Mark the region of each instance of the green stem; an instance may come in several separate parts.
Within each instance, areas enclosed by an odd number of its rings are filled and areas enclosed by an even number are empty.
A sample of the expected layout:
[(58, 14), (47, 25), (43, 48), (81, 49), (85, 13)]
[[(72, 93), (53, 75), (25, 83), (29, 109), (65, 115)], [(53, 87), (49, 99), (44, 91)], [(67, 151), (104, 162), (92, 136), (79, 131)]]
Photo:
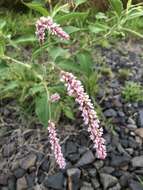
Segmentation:
[[(25, 67), (26, 68), (30, 70), (32, 69), (31, 65), (27, 64), (28, 63), (24, 63), (20, 61), (19, 61), (8, 56), (7, 56), (3, 55), (5, 56), (0, 57), (5, 60), (14, 62)], [(34, 73), (39, 80), (40, 78), (40, 81), (43, 81), (43, 77), (33, 70), (31, 71), (34, 72)]]
[[(48, 100), (51, 100), (50, 99), (50, 96), (46, 83), (44, 82), (42, 83), (45, 89), (47, 96)], [(48, 105), (49, 111), (49, 120), (51, 120), (51, 106), (50, 101), (48, 103), (49, 103), (49, 107)]]
[(135, 31), (128, 28), (123, 28), (121, 29), (127, 32), (129, 32), (141, 38), (143, 38), (143, 35)]
[(30, 69), (32, 67), (30, 65), (17, 60), (12, 58), (8, 56), (7, 56), (3, 55), (5, 56), (0, 57), (5, 60), (14, 62), (23, 66)]

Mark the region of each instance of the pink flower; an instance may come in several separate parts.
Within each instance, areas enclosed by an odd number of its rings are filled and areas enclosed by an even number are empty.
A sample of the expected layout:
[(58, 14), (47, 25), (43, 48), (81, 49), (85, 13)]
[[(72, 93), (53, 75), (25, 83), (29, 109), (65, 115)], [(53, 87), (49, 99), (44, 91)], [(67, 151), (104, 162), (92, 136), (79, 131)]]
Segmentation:
[(96, 150), (98, 158), (103, 159), (105, 159), (106, 155), (106, 152), (105, 141), (102, 137), (103, 133), (103, 129), (99, 126), (99, 121), (95, 112), (94, 107), (89, 97), (85, 92), (83, 87), (81, 83), (73, 74), (68, 72), (62, 71), (61, 74), (61, 81), (64, 82), (68, 92), (68, 95), (74, 97), (76, 102), (79, 104), (79, 109), (82, 113), (82, 115), (84, 122), (85, 125), (88, 125), (88, 132), (90, 133), (90, 137), (94, 144), (94, 147)]
[(52, 18), (48, 16), (49, 17), (40, 17), (40, 18), (36, 23), (36, 34), (41, 44), (44, 42), (45, 38), (45, 30), (46, 30), (50, 31), (52, 35), (55, 35), (64, 40), (69, 40), (69, 38), (70, 38), (68, 34), (64, 31), (63, 30), (57, 23), (54, 23)]
[(61, 96), (57, 93), (53, 94), (52, 94), (50, 98), (51, 102), (55, 102), (59, 101), (60, 97)]
[(50, 139), (51, 148), (54, 153), (55, 159), (57, 163), (61, 169), (64, 169), (66, 165), (65, 160), (62, 153), (60, 144), (59, 143), (59, 138), (58, 140), (55, 128), (55, 124), (51, 121), (49, 121), (48, 124), (49, 137)]

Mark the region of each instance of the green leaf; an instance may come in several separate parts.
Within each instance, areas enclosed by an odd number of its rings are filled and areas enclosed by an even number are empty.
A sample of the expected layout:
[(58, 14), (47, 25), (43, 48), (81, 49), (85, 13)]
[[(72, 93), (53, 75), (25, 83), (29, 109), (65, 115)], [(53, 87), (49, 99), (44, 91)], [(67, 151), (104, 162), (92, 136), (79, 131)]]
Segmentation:
[(0, 44), (0, 56), (3, 56), (4, 55), (5, 47), (4, 46)]
[(109, 0), (109, 1), (111, 5), (113, 10), (115, 11), (118, 16), (120, 16), (123, 10), (123, 4), (121, 0)]
[(33, 96), (38, 93), (43, 93), (44, 92), (44, 88), (43, 85), (39, 84), (34, 84), (29, 90), (28, 94), (27, 92), (27, 98), (29, 96)]
[(62, 16), (58, 16), (56, 19), (57, 22), (60, 23), (67, 23), (65, 22), (70, 21), (74, 19), (75, 21), (75, 19), (78, 20), (83, 20), (88, 16), (88, 12), (73, 12)]
[(45, 10), (47, 9), (43, 7), (41, 3), (33, 2), (31, 3), (24, 3), (25, 5), (31, 9), (32, 9), (40, 13), (44, 16), (48, 16), (49, 14), (47, 10)]
[(72, 108), (66, 105), (66, 106), (63, 107), (63, 111), (66, 117), (70, 119), (74, 120), (74, 116)]
[(93, 24), (95, 25), (89, 25), (88, 27), (90, 32), (97, 34), (101, 32), (105, 32), (110, 28), (104, 24), (105, 25), (98, 23)]
[(51, 104), (51, 117), (53, 121), (58, 122), (59, 119), (61, 114), (61, 107), (59, 102), (54, 102), (52, 103)]
[(46, 93), (44, 94), (40, 95), (42, 96), (37, 96), (36, 99), (36, 103), (35, 107), (36, 105), (35, 111), (38, 117), (38, 118), (42, 124), (46, 127), (47, 127), (50, 113), (49, 112), (49, 100), (47, 95)]
[(60, 12), (69, 13), (69, 8), (68, 3), (67, 3), (63, 5), (62, 5), (59, 3), (57, 3), (54, 8), (52, 12), (52, 17), (54, 18), (57, 14), (58, 13)]
[(5, 45), (6, 47), (5, 40), (4, 39), (0, 39), (0, 56), (3, 56), (5, 51)]
[(70, 57), (70, 55), (67, 49), (64, 49), (60, 47), (53, 47), (55, 48), (50, 48), (48, 51), (50, 56), (52, 57), (53, 61), (55, 61), (58, 57), (62, 57), (62, 58), (66, 59)]
[(66, 26), (68, 27), (64, 27), (64, 30), (69, 34), (70, 34), (83, 30), (77, 27), (71, 26)]
[(7, 68), (8, 66), (5, 61), (1, 60), (0, 61), (0, 71), (3, 69)]
[(1, 92), (5, 93), (9, 91), (15, 90), (18, 86), (19, 86), (17, 81), (10, 81), (5, 87), (3, 91)]
[(87, 51), (84, 51), (79, 53), (75, 56), (77, 56), (77, 60), (80, 66), (80, 70), (86, 75), (89, 76), (91, 74), (92, 70), (92, 58), (91, 54)]
[(64, 60), (60, 62), (59, 61), (58, 66), (62, 69), (68, 71), (77, 72), (81, 73), (81, 71), (78, 63), (74, 63), (70, 60)]
[(2, 30), (6, 24), (6, 21), (2, 19), (0, 19), (0, 30)]
[(130, 8), (132, 4), (132, 0), (128, 0), (127, 5), (126, 13), (127, 12), (128, 14), (128, 11)]
[(104, 19), (104, 20), (108, 18), (104, 13), (100, 12), (96, 14), (96, 19)]
[(52, 94), (56, 92), (60, 94), (63, 94), (65, 90), (63, 89), (65, 89), (63, 85), (62, 84), (58, 84), (54, 86), (52, 86), (48, 88), (49, 90)]
[(32, 43), (36, 41), (36, 37), (33, 35), (29, 36), (24, 36), (20, 37), (13, 41), (17, 44), (23, 44), (28, 43)]
[(86, 0), (75, 0), (74, 2), (76, 6), (77, 7), (82, 4), (88, 1)]

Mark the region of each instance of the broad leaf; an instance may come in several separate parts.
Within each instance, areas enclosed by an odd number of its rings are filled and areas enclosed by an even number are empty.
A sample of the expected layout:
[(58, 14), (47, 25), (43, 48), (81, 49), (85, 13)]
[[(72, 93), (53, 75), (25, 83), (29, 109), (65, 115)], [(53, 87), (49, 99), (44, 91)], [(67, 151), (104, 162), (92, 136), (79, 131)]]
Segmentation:
[(128, 11), (130, 8), (132, 4), (132, 0), (128, 0), (127, 5), (126, 13), (127, 12), (128, 14)]
[(92, 71), (92, 59), (91, 55), (88, 51), (84, 51), (77, 54), (77, 59), (80, 66), (80, 70), (86, 75), (89, 76)]
[(65, 22), (70, 21), (74, 19), (79, 20), (83, 20), (87, 17), (88, 13), (89, 12), (72, 12), (74, 13), (70, 13), (62, 16), (58, 16), (56, 19), (57, 22), (60, 23), (67, 23)]
[(71, 34), (82, 30), (84, 30), (77, 27), (71, 26), (66, 26), (68, 27), (64, 27), (64, 30), (69, 34)]
[(48, 49), (49, 54), (53, 60), (54, 61), (59, 57), (61, 57), (65, 59), (69, 58), (70, 56), (70, 55), (67, 49), (64, 49), (60, 47), (56, 47)]
[(74, 118), (73, 109), (72, 108), (66, 105), (66, 106), (63, 107), (63, 111), (66, 117), (73, 120), (76, 118)]
[(57, 121), (59, 120), (61, 112), (61, 107), (59, 103), (60, 102), (55, 102), (51, 103), (46, 93), (45, 93), (42, 95), (37, 97), (36, 100), (36, 108), (35, 110), (38, 117), (38, 118), (42, 124), (46, 127), (48, 126), (48, 123), (49, 119), (50, 119), (56, 122)]
[(12, 91), (19, 87), (18, 82), (16, 81), (10, 81), (4, 88), (2, 92), (5, 93), (9, 91)]
[(36, 41), (36, 37), (32, 35), (30, 36), (24, 36), (20, 37), (13, 41), (17, 44), (21, 44), (32, 43)]
[(120, 16), (123, 10), (123, 4), (121, 0), (109, 0), (109, 1), (111, 5), (113, 10), (115, 11), (118, 16)]
[(68, 71), (77, 72), (81, 73), (81, 71), (78, 63), (74, 63), (70, 60), (64, 60), (60, 62), (59, 61), (58, 66), (62, 69)]
[(2, 19), (0, 19), (0, 30), (2, 30), (6, 24), (6, 21)]
[(6, 74), (8, 68), (9, 68), (7, 64), (4, 62), (6, 61), (0, 60), (0, 78), (4, 75)]
[(33, 96), (38, 93), (43, 93), (44, 89), (43, 85), (39, 84), (35, 84), (29, 89), (29, 93), (28, 91), (27, 96)]
[(98, 23), (93, 24), (95, 25), (89, 25), (88, 27), (90, 32), (97, 34), (101, 32), (105, 32), (110, 28), (108, 26), (104, 24), (105, 25)]
[(88, 1), (86, 0), (75, 0), (75, 4), (77, 8), (79, 5), (84, 3)]
[(100, 12), (96, 14), (96, 19), (104, 19), (104, 20), (108, 18), (104, 13)]
[(42, 94), (44, 95), (38, 96), (37, 95), (36, 102), (36, 107), (35, 111), (38, 117), (38, 118), (42, 124), (46, 127), (47, 127), (49, 118), (49, 113), (50, 115), (49, 110), (50, 110), (49, 105), (49, 101), (48, 97), (46, 93)]
[(42, 4), (36, 2), (33, 2), (29, 3), (24, 3), (25, 5), (31, 9), (32, 9), (39, 12), (40, 13), (44, 16), (48, 16), (49, 14), (47, 10), (45, 10), (47, 9), (43, 7)]

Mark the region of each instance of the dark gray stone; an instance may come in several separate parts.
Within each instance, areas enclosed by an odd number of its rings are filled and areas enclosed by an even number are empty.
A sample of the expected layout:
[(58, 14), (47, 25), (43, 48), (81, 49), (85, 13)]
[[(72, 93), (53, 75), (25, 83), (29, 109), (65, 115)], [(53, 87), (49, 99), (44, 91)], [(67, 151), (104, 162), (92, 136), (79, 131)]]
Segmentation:
[(85, 181), (80, 189), (81, 190), (94, 190), (94, 189), (91, 185), (90, 183), (86, 182)]
[(32, 188), (34, 186), (35, 180), (35, 176), (36, 178), (35, 173), (30, 173), (32, 174), (26, 174), (26, 179), (28, 187), (28, 188)]
[(15, 176), (11, 176), (8, 180), (8, 189), (11, 190), (16, 190), (16, 180)]
[(22, 169), (26, 170), (35, 165), (36, 159), (36, 155), (34, 154), (30, 154), (28, 155), (19, 162), (21, 163), (19, 163), (21, 168), (24, 168)]
[(118, 182), (118, 179), (115, 177), (111, 175), (102, 173), (100, 175), (100, 180), (104, 188), (104, 190), (108, 189), (107, 188), (115, 186)]
[(134, 157), (131, 161), (133, 167), (143, 167), (143, 156), (136, 156), (138, 157)]
[(95, 176), (96, 178), (97, 172), (95, 168), (94, 168), (92, 168), (88, 170), (89, 176), (94, 178)]
[(121, 188), (120, 184), (118, 183), (113, 187), (112, 187), (107, 190), (120, 190)]
[(76, 163), (79, 159), (80, 158), (80, 154), (76, 153), (71, 153), (73, 154), (69, 154), (67, 157), (67, 159), (69, 159), (72, 163)]
[(1, 187), (0, 186), (1, 190), (9, 190), (8, 187)]
[(49, 162), (46, 158), (42, 163), (41, 165), (41, 169), (44, 171), (48, 172), (49, 170)]
[(84, 165), (91, 164), (95, 159), (94, 155), (93, 155), (92, 151), (89, 150), (83, 154), (79, 160), (76, 165), (77, 167), (84, 166)]
[(86, 147), (82, 146), (78, 148), (78, 151), (80, 155), (81, 155), (87, 151), (89, 149)]
[(94, 163), (94, 165), (97, 170), (101, 169), (104, 165), (104, 162), (101, 160), (96, 160)]
[(100, 183), (99, 182), (96, 178), (93, 178), (91, 179), (92, 183), (93, 186), (95, 190), (96, 189), (100, 187)]
[(21, 168), (16, 168), (18, 169), (14, 170), (14, 174), (16, 178), (20, 178), (24, 176), (25, 172), (25, 170)]
[(139, 112), (138, 122), (141, 127), (143, 127), (143, 109), (140, 109)]
[(129, 186), (131, 190), (143, 190), (143, 185), (142, 185), (138, 182), (134, 180), (132, 180), (129, 182)]
[(8, 179), (8, 175), (6, 174), (0, 174), (0, 185), (7, 185)]
[(119, 118), (120, 117), (125, 117), (125, 113), (122, 111), (118, 111)]
[(100, 170), (101, 173), (105, 173), (110, 174), (116, 170), (112, 167), (106, 166), (104, 167)]
[(104, 115), (107, 117), (116, 117), (117, 116), (117, 112), (113, 109), (111, 108), (109, 109), (104, 111)]
[(130, 159), (132, 158), (128, 157), (130, 156), (124, 155), (119, 156), (113, 155), (111, 159), (111, 166), (115, 167), (119, 167), (124, 166), (130, 163)]
[(61, 173), (57, 173), (57, 174), (50, 176), (47, 177), (44, 182), (44, 186), (46, 186), (48, 188), (52, 188), (58, 190), (63, 190), (64, 188), (64, 183), (65, 179), (63, 174)]
[(78, 152), (77, 151), (77, 147), (76, 143), (75, 143), (71, 141), (67, 141), (65, 146), (66, 148), (66, 155), (74, 153)]
[(132, 178), (132, 176), (129, 172), (126, 172), (120, 177), (119, 181), (122, 187), (127, 187), (130, 179)]

